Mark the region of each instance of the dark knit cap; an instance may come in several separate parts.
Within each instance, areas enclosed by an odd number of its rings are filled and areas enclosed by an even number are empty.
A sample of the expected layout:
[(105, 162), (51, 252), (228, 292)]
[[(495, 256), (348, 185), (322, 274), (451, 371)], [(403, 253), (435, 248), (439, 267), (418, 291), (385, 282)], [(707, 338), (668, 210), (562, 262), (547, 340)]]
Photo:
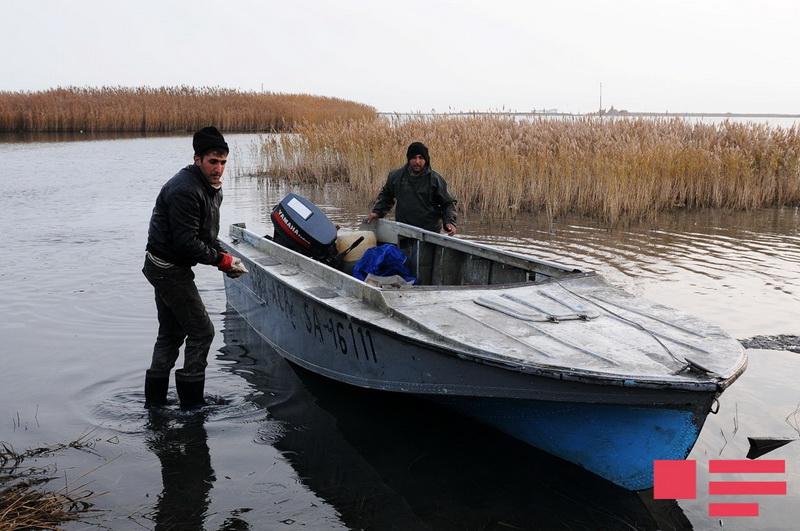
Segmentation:
[(193, 148), (196, 155), (201, 155), (212, 149), (228, 152), (229, 148), (222, 135), (216, 127), (211, 126), (205, 127), (194, 134), (193, 141)]
[(408, 146), (406, 155), (408, 161), (412, 158), (417, 155), (421, 155), (428, 165), (430, 163), (430, 159), (428, 149), (423, 143), (419, 142), (414, 142)]

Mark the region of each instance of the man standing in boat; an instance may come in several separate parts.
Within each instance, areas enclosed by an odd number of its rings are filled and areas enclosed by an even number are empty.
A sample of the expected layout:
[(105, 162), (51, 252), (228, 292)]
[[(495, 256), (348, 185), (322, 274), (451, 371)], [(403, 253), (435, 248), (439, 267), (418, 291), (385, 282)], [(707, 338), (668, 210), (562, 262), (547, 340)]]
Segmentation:
[(402, 167), (390, 172), (385, 183), (376, 200), (373, 210), (364, 220), (368, 223), (375, 219), (384, 217), (396, 203), (395, 219), (399, 222), (409, 224), (429, 231), (440, 232), (443, 227), (449, 236), (456, 235), (456, 199), (451, 195), (446, 180), (431, 168), (428, 149), (422, 142), (412, 142), (406, 151), (407, 163)]
[(145, 387), (145, 408), (166, 406), (170, 371), (174, 366), (185, 340), (184, 367), (175, 371), (175, 381), (181, 409), (192, 409), (207, 405), (203, 393), (208, 354), (215, 332), (194, 280), (193, 266), (198, 264), (213, 265), (233, 278), (245, 272), (240, 260), (224, 252), (217, 240), (220, 218), (219, 210), (223, 197), (221, 179), (225, 169), (229, 148), (222, 135), (215, 127), (205, 127), (195, 133), (193, 139), (194, 163), (183, 168), (164, 185), (157, 197), (150, 221), (143, 273), (154, 288), (159, 327), (150, 367), (146, 372)]

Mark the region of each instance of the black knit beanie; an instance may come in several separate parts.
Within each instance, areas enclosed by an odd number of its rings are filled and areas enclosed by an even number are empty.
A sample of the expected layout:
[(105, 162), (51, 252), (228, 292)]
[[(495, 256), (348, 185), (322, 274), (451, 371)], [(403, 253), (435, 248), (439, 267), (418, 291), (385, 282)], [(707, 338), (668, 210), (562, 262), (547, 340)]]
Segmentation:
[(195, 154), (199, 156), (207, 152), (208, 150), (215, 149), (223, 151), (227, 153), (229, 150), (227, 143), (225, 141), (223, 136), (216, 127), (210, 126), (209, 127), (205, 127), (194, 134), (193, 141), (193, 147)]
[(430, 165), (430, 159), (428, 149), (423, 143), (419, 142), (414, 142), (408, 146), (406, 155), (408, 161), (412, 158), (417, 155), (421, 155), (426, 162), (426, 164)]

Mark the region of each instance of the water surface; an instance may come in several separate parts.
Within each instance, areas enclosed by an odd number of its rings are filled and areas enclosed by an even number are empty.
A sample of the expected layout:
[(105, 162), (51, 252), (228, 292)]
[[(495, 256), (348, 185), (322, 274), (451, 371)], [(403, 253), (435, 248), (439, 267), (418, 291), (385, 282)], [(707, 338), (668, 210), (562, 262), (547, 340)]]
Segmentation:
[[(143, 382), (157, 328), (152, 289), (141, 274), (148, 219), (160, 186), (192, 157), (188, 136), (0, 143), (6, 174), (0, 208), (7, 262), (0, 275), (0, 439), (19, 451), (84, 438), (90, 445), (39, 458), (30, 465), (52, 467), (52, 486), (97, 491), (93, 520), (63, 525), (64, 529), (403, 529), (719, 529), (792, 529), (800, 514), (800, 443), (791, 443), (763, 457), (786, 460), (789, 495), (728, 500), (759, 502), (759, 518), (708, 518), (707, 504), (721, 497), (707, 495), (705, 464), (711, 459), (743, 459), (748, 449), (747, 436), (800, 437), (796, 416), (800, 402), (800, 355), (784, 350), (800, 332), (800, 259), (797, 208), (738, 213), (712, 211), (664, 216), (656, 224), (613, 229), (584, 220), (560, 220), (552, 225), (534, 216), (500, 226), (469, 215), (462, 223), (462, 237), (600, 272), (617, 286), (700, 316), (742, 340), (787, 334), (770, 350), (749, 349), (750, 365), (744, 376), (722, 396), (719, 413), (711, 415), (691, 456), (699, 465), (698, 500), (652, 501), (652, 492), (631, 493), (485, 427), (425, 403), (346, 388), (292, 368), (259, 339), (226, 304), (221, 275), (212, 267), (196, 267), (197, 281), (217, 331), (210, 358), (206, 391), (221, 403), (195, 415), (173, 410), (150, 416), (143, 409)], [(241, 221), (258, 231), (271, 232), (268, 215), (273, 205), (290, 190), (308, 196), (344, 227), (355, 227), (371, 206), (336, 186), (316, 190), (249, 176), (251, 135), (231, 135), (231, 168), (224, 182), (223, 225)]]

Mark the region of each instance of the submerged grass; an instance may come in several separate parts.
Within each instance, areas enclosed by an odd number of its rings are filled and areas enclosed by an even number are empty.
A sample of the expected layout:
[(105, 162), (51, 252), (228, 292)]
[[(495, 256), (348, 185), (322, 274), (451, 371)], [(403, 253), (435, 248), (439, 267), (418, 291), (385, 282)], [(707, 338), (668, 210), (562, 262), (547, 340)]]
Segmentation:
[(46, 530), (56, 530), (61, 523), (86, 517), (93, 507), (92, 500), (100, 495), (89, 489), (87, 483), (79, 483), (86, 477), (87, 473), (55, 490), (46, 490), (42, 487), (55, 479), (55, 465), (42, 468), (25, 466), (25, 461), (31, 458), (47, 456), (69, 448), (84, 450), (92, 448), (91, 432), (87, 432), (71, 443), (29, 449), (21, 454), (5, 443), (0, 442), (0, 531), (41, 529)]
[(680, 118), (612, 118), (582, 117), (522, 120), (501, 116), (421, 116), (386, 118), (333, 123), (304, 124), (291, 135), (272, 135), (261, 144), (261, 174), (321, 184), (346, 180), (355, 194), (373, 199), (390, 170), (403, 164), (406, 145), (415, 140), (429, 145), (433, 168), (444, 175), (459, 200), (459, 210), (492, 219), (510, 220), (519, 212), (545, 212), (550, 220), (569, 214), (577, 214), (613, 224), (655, 219), (659, 213), (678, 208), (700, 209), (705, 208), (749, 209), (800, 204), (800, 134), (794, 126), (788, 129), (757, 123), (696, 123)]
[(316, 123), (334, 119), (344, 120), (374, 118), (377, 112), (373, 107), (341, 99), (303, 94), (284, 94), (264, 92), (248, 92), (219, 88), (195, 88), (183, 86), (179, 87), (144, 88), (109, 87), (95, 88), (66, 87), (37, 92), (0, 92), (0, 132), (144, 132), (165, 132), (192, 131), (212, 123), (225, 132), (247, 132), (288, 131), (301, 122)]

